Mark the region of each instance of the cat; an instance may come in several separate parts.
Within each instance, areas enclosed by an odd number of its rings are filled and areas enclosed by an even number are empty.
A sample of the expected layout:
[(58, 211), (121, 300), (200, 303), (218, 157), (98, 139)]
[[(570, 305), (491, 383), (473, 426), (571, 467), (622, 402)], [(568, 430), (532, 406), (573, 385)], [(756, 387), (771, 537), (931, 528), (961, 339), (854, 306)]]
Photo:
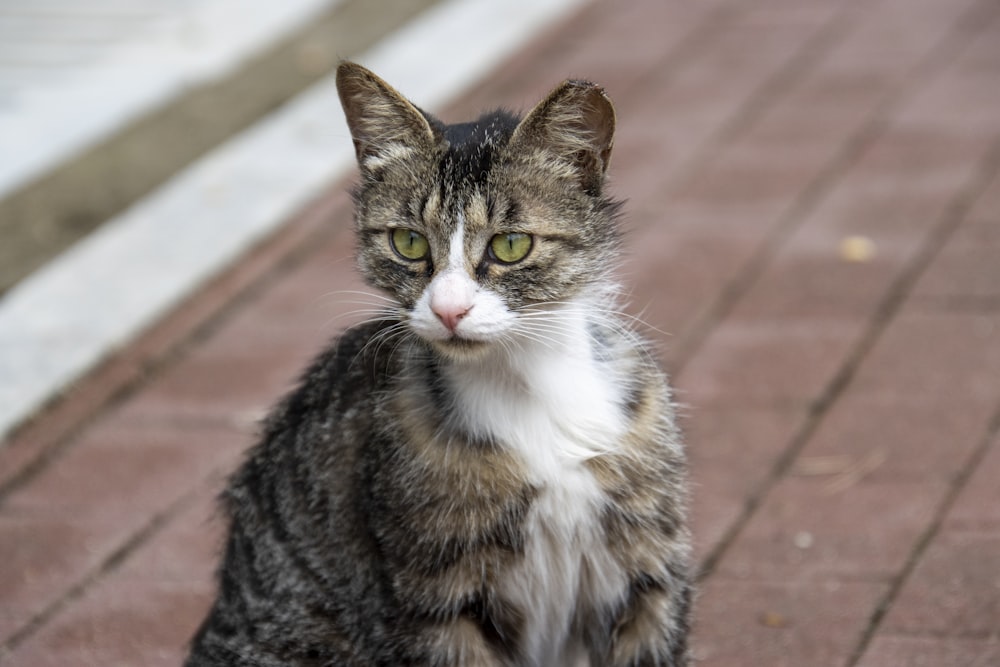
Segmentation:
[(215, 603), (193, 640), (187, 666), (452, 665), (686, 665), (691, 594), (684, 454), (667, 383), (628, 317), (619, 313), (613, 271), (621, 249), (617, 203), (603, 193), (616, 122), (612, 103), (600, 86), (575, 79), (563, 83), (522, 118), (499, 110), (472, 122), (447, 125), (419, 109), (369, 70), (345, 61), (337, 70), (337, 84), (362, 178), (355, 191), (358, 262), (366, 281), (391, 297), (393, 304), (382, 316), (349, 329), (308, 368), (299, 386), (267, 418), (261, 439), (231, 479), (222, 501), (230, 523)]

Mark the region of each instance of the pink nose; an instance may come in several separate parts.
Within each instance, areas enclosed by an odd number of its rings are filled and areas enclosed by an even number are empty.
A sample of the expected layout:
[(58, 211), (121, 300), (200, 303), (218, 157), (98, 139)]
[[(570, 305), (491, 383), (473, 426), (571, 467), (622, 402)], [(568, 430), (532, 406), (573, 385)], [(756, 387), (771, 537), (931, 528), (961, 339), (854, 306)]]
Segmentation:
[(461, 305), (451, 304), (436, 304), (431, 307), (434, 313), (450, 332), (454, 332), (461, 321), (472, 308)]

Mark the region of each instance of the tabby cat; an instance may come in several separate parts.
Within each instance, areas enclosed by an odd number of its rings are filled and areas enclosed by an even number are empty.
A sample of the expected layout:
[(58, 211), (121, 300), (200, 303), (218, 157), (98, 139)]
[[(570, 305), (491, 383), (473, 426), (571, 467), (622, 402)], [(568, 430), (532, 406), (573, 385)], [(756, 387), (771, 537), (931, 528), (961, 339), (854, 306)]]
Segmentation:
[(602, 87), (583, 81), (565, 81), (522, 119), (500, 110), (472, 122), (448, 125), (421, 111), (367, 69), (347, 61), (337, 71), (337, 83), (362, 175), (355, 196), (359, 265), (368, 282), (391, 296), (393, 305), (382, 317), (350, 329), (315, 361), (296, 390), (268, 417), (263, 435), (223, 496), (230, 525), (215, 604), (193, 641), (188, 666), (348, 665), (686, 665), (690, 595), (684, 457), (665, 378), (617, 306), (612, 272), (620, 246), (615, 203), (603, 193), (616, 116)]

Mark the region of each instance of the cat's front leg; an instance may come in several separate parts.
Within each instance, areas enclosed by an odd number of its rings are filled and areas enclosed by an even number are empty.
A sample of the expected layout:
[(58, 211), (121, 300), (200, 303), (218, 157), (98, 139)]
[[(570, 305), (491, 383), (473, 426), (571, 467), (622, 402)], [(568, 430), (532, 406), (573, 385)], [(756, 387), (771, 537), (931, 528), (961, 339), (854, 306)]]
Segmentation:
[(691, 588), (685, 580), (677, 580), (668, 586), (646, 581), (633, 585), (631, 593), (613, 629), (607, 660), (602, 664), (625, 667), (686, 667), (689, 663), (687, 637), (689, 629), (688, 619), (691, 601)]

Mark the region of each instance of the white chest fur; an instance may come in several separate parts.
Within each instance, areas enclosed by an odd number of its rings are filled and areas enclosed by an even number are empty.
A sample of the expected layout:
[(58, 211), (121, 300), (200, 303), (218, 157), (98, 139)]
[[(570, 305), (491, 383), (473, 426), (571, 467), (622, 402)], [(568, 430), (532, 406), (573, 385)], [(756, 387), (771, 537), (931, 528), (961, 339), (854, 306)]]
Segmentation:
[(554, 348), (550, 346), (527, 349), (505, 368), (453, 369), (449, 374), (466, 428), (480, 436), (492, 436), (512, 449), (539, 490), (526, 524), (525, 559), (504, 579), (502, 596), (527, 611), (525, 645), (531, 665), (576, 665), (585, 655), (572, 627), (576, 611), (615, 602), (625, 588), (625, 576), (606, 549), (599, 520), (606, 497), (583, 461), (618, 447), (625, 428), (619, 389), (612, 375), (594, 361), (584, 338)]
[(572, 624), (578, 611), (598, 607), (616, 601), (624, 589), (624, 576), (607, 551), (598, 522), (603, 497), (592, 476), (575, 462), (567, 466), (558, 479), (551, 480), (544, 486), (533, 507), (526, 526), (527, 539), (524, 560), (505, 582), (502, 595), (527, 611), (524, 641), (530, 663), (536, 665), (578, 665), (585, 654), (580, 637), (574, 635)]

